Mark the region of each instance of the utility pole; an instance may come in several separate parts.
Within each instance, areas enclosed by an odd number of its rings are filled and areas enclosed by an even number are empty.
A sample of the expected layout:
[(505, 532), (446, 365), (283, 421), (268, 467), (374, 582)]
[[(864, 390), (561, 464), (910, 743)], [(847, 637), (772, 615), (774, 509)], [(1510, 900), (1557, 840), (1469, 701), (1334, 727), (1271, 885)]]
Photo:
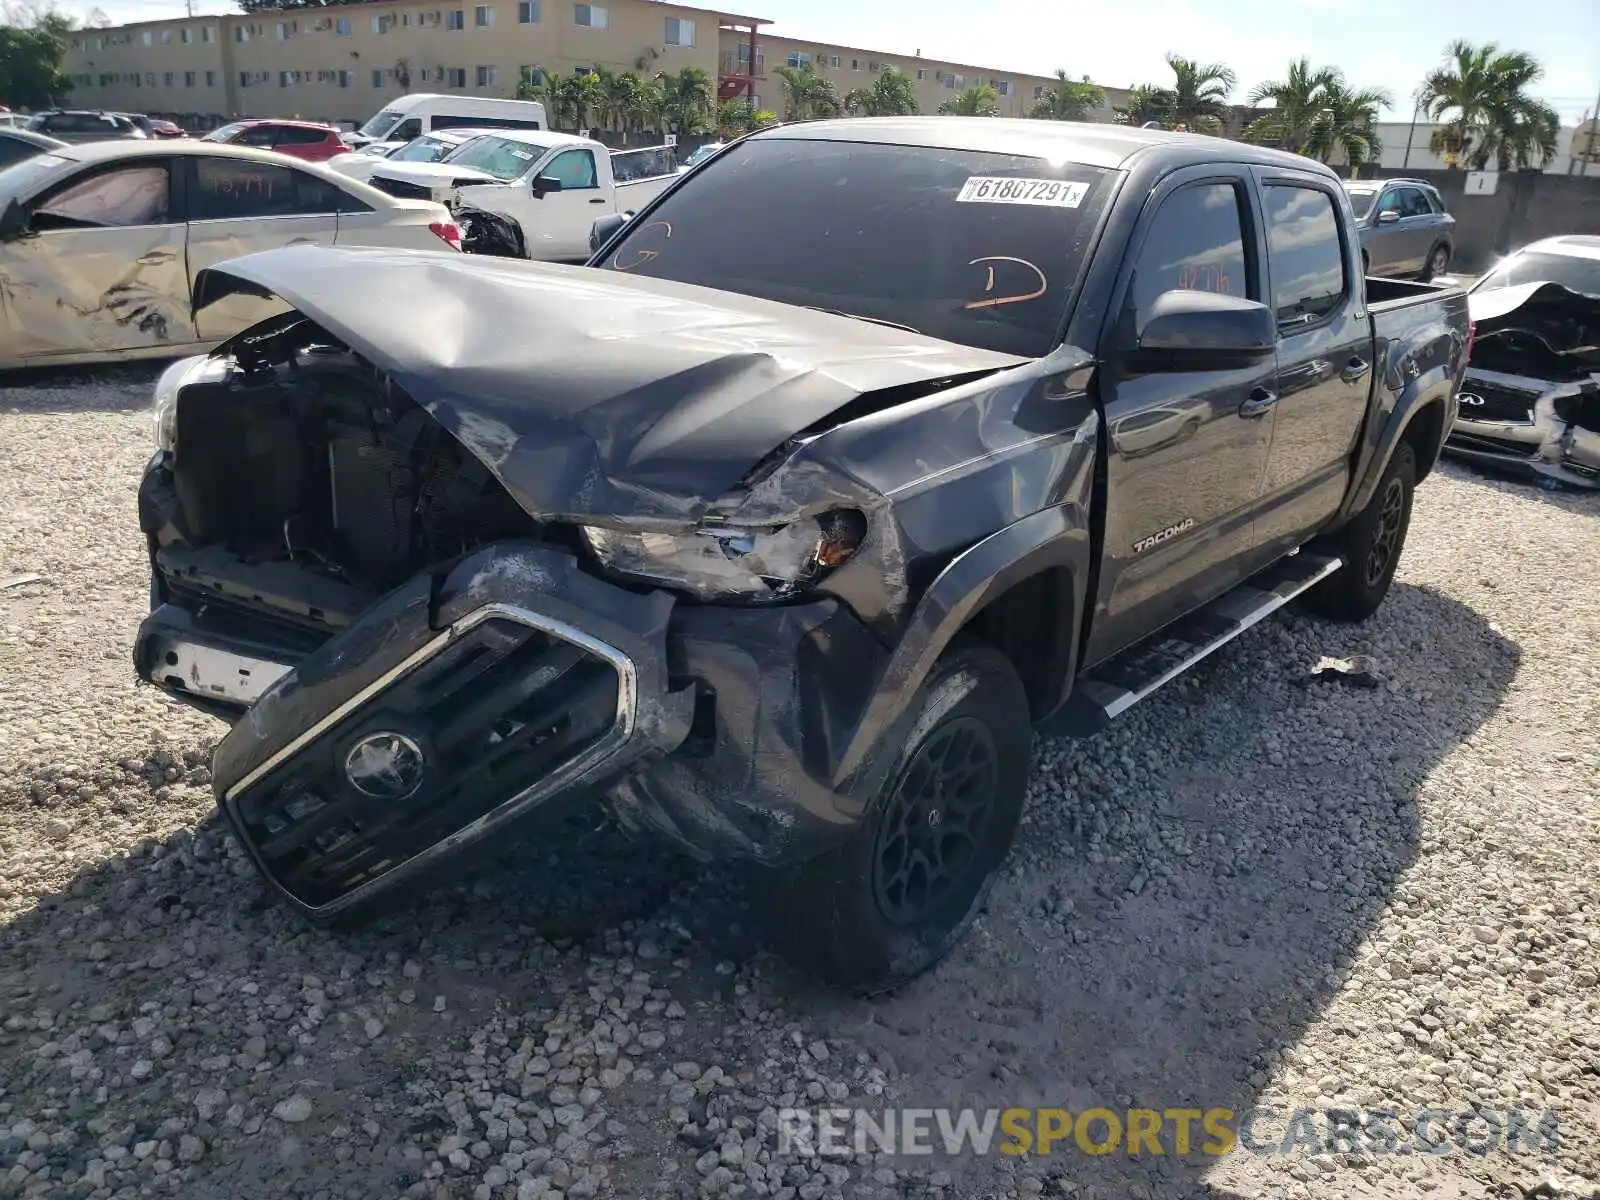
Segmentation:
[[(1572, 143), (1569, 147), (1569, 174), (1580, 174), (1587, 177), (1590, 158), (1596, 158), (1596, 141), (1600, 131), (1600, 95), (1597, 95), (1596, 105), (1592, 118), (1586, 113), (1574, 133)], [(1589, 130), (1585, 148), (1586, 154), (1580, 170), (1577, 154), (1577, 141), (1579, 133), (1583, 132), (1585, 126), (1590, 120), (1594, 121)]]
[(1407, 143), (1402, 165), (1402, 170), (1408, 169), (1409, 161), (1417, 125), (1417, 117), (1422, 108), (1421, 97), (1414, 97), (1414, 105)]

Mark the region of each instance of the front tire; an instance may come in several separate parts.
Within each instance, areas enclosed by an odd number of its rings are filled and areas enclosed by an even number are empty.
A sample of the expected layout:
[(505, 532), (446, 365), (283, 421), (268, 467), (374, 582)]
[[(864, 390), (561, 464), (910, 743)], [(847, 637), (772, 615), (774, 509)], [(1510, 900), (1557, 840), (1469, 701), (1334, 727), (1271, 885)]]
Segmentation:
[(975, 642), (958, 642), (939, 660), (913, 701), (913, 726), (880, 790), (848, 840), (776, 882), (764, 880), (758, 890), (780, 948), (788, 959), (832, 984), (863, 995), (888, 990), (929, 969), (949, 952), (974, 918), (997, 877), (1013, 841), (1023, 808), (1031, 755), (1032, 725), (1025, 689), (1008, 659), (991, 648)]
[(1449, 267), (1451, 259), (1451, 253), (1448, 245), (1441, 243), (1433, 248), (1430, 252), (1420, 278), (1421, 282), (1429, 282), (1437, 276), (1446, 273)]
[(1367, 619), (1378, 609), (1390, 589), (1408, 531), (1415, 485), (1416, 467), (1413, 449), (1407, 442), (1399, 444), (1366, 507), (1346, 527), (1331, 537), (1329, 547), (1343, 558), (1344, 566), (1306, 594), (1307, 606), (1320, 615), (1340, 621), (1357, 622)]

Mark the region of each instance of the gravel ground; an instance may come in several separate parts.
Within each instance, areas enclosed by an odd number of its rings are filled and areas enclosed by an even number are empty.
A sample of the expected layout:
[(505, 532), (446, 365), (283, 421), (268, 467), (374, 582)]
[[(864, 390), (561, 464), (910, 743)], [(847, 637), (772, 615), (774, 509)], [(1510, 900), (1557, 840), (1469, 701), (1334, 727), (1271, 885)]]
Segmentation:
[[(222, 726), (134, 685), (127, 654), (147, 588), (133, 489), (149, 446), (144, 404), (153, 370), (58, 375), (0, 389), (0, 576), (37, 570), (44, 580), (0, 590), (0, 1196), (389, 1197), (780, 1196), (784, 1197), (1525, 1196), (1594, 1195), (1600, 1176), (1600, 653), (1600, 498), (1547, 492), (1445, 468), (1424, 486), (1399, 580), (1380, 616), (1356, 629), (1289, 615), (1265, 623), (1092, 742), (1042, 744), (1026, 824), (1007, 876), (969, 937), (939, 970), (888, 998), (858, 1003), (815, 988), (762, 949), (734, 882), (628, 846), (575, 813), (509, 851), (507, 864), (357, 934), (310, 930), (266, 896), (213, 815), (206, 762)], [(869, 1106), (1356, 1107), (1555, 1110), (1563, 1133), (1560, 1150), (1511, 1154), (1083, 1155), (820, 1160), (775, 1155), (774, 1108), (825, 1103)], [(1306, 679), (1321, 655), (1371, 655), (1377, 688)]]

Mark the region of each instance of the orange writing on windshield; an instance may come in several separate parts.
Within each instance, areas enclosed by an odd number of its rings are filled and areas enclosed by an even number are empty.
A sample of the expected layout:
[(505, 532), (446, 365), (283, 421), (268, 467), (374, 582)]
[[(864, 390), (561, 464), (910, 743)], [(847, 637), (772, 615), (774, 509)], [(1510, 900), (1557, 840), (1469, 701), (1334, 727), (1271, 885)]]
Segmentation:
[(1015, 264), (1024, 269), (1030, 282), (1037, 280), (1037, 287), (1030, 291), (1004, 294), (966, 303), (964, 309), (974, 309), (989, 308), (1032, 300), (1045, 294), (1048, 286), (1047, 276), (1036, 265), (1024, 259), (1007, 256), (985, 256), (970, 261), (969, 265), (986, 264), (986, 280), (984, 290), (986, 294), (994, 292), (997, 285), (997, 272), (994, 264), (1001, 263)]
[[(625, 263), (618, 255), (613, 257), (613, 269), (619, 271), (633, 270), (654, 260), (660, 256), (660, 251), (655, 249), (634, 249), (630, 246), (628, 251), (631, 256)], [(664, 237), (669, 240), (672, 235), (672, 227), (669, 221), (659, 220), (643, 225), (638, 231), (636, 237), (643, 238), (648, 231), (659, 228), (664, 231)]]

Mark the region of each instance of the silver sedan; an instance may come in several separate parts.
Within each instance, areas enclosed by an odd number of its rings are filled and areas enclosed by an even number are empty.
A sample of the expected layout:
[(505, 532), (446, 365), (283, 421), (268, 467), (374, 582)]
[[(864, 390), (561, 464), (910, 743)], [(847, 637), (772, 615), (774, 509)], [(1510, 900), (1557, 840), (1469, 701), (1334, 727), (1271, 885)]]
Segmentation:
[(318, 166), (267, 151), (200, 142), (126, 140), (55, 148), (0, 171), (0, 368), (184, 355), (205, 350), (271, 312), (270, 301), (240, 296), (193, 313), (193, 282), (200, 271), (226, 259), (290, 244), (393, 247), (448, 252), (459, 250), (460, 231), (441, 204), (399, 199)]

